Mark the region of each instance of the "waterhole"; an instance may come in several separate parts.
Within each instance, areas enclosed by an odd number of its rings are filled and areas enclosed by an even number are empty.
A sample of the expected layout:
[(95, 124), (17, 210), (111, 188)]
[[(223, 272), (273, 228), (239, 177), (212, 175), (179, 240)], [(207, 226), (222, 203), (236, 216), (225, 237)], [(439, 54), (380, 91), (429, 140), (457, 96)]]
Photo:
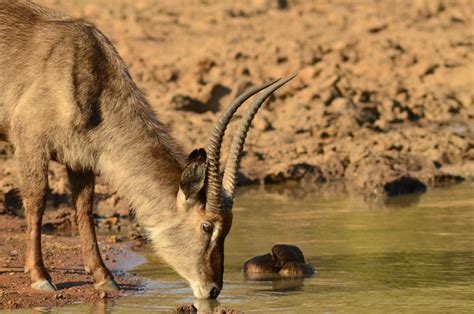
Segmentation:
[[(145, 278), (146, 288), (143, 293), (108, 302), (95, 304), (82, 304), (47, 310), (53, 313), (130, 313), (137, 312), (152, 313), (173, 311), (178, 305), (193, 303), (199, 310), (210, 309), (218, 305), (245, 312), (281, 313), (344, 312), (470, 312), (474, 307), (474, 184), (466, 184), (430, 190), (425, 194), (392, 199), (388, 202), (367, 202), (360, 196), (350, 194), (343, 189), (327, 187), (308, 192), (298, 187), (245, 188), (239, 190), (234, 210), (234, 225), (226, 241), (225, 256), (225, 284), (219, 299), (212, 302), (194, 300), (186, 282), (150, 253), (148, 261), (132, 271)], [(270, 252), (271, 247), (278, 243), (294, 244), (302, 249), (308, 262), (317, 269), (316, 276), (304, 279), (263, 281), (248, 281), (243, 278), (241, 267), (246, 260), (254, 256)]]

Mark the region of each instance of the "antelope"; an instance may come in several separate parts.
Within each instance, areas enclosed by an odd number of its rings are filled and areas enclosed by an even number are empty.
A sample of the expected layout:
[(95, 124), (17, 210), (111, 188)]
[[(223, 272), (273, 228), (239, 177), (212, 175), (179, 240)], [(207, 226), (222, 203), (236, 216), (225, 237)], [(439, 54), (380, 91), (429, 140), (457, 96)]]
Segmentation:
[[(186, 156), (181, 147), (171, 136), (165, 125), (158, 120), (150, 105), (132, 79), (124, 62), (106, 36), (90, 23), (57, 13), (28, 1), (0, 0), (0, 138), (13, 144), (21, 180), (20, 187), (27, 224), (25, 270), (30, 276), (32, 288), (40, 290), (57, 290), (42, 259), (41, 236), (42, 215), (45, 209), (48, 186), (48, 163), (52, 160), (64, 165), (67, 171), (77, 222), (85, 269), (92, 277), (96, 290), (118, 290), (118, 286), (101, 258), (94, 227), (93, 206), (95, 176), (100, 175), (123, 197), (128, 200), (135, 211), (137, 220), (146, 232), (156, 253), (190, 284), (195, 298), (217, 298), (223, 286), (224, 241), (231, 228), (233, 215), (232, 210), (236, 184), (236, 174), (245, 139), (253, 118), (264, 101), (276, 90), (293, 78), (280, 79), (250, 89), (239, 96), (225, 109), (214, 127), (207, 149), (196, 149)], [(249, 98), (258, 93), (256, 99), (242, 119), (232, 140), (228, 157), (222, 175), (220, 166), (221, 145), (226, 128), (237, 109)]]

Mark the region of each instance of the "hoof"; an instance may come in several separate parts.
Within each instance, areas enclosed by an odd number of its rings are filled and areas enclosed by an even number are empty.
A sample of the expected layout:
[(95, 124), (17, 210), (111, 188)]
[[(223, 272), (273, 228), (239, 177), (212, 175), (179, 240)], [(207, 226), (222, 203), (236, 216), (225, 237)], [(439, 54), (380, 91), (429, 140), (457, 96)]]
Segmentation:
[(94, 288), (98, 290), (107, 291), (116, 291), (120, 290), (118, 286), (113, 279), (109, 278), (102, 282), (97, 284), (94, 284)]
[(56, 291), (57, 289), (55, 285), (49, 281), (45, 279), (41, 280), (40, 280), (32, 284), (31, 285), (32, 288), (37, 290), (46, 291)]

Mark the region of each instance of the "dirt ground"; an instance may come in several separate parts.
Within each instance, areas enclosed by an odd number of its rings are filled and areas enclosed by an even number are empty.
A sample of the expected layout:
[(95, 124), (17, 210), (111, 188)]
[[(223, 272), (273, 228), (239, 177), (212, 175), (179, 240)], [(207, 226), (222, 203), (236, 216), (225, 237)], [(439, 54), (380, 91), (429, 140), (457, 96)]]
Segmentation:
[[(377, 195), (393, 195), (424, 191), (432, 185), (474, 179), (474, 79), (473, 22), (474, 2), (469, 0), (363, 1), (250, 0), (240, 1), (151, 1), (37, 0), (41, 4), (94, 23), (110, 38), (129, 67), (134, 79), (162, 120), (187, 150), (207, 146), (210, 129), (220, 113), (233, 98), (248, 87), (297, 72), (297, 78), (279, 91), (259, 112), (247, 139), (239, 179), (241, 184), (300, 181), (306, 184), (340, 181), (361, 192)], [(18, 181), (11, 146), (0, 144), (0, 268), (0, 296), (2, 306), (13, 307), (2, 301), (25, 297), (26, 276), (21, 273), (22, 240), (21, 201), (18, 196)], [(129, 205), (98, 179), (96, 202), (97, 224), (101, 229), (115, 231), (126, 229), (126, 239), (141, 239), (129, 217)], [(45, 218), (45, 231), (74, 230), (74, 214), (68, 201), (65, 171), (57, 164), (51, 164), (49, 209)], [(48, 264), (58, 267), (52, 274), (60, 282), (85, 282), (84, 273), (65, 271), (70, 267), (78, 270), (80, 263), (77, 244), (71, 245), (69, 264), (60, 264), (55, 256), (64, 252), (54, 245), (69, 245), (71, 238), (46, 236), (44, 241)], [(56, 294), (83, 301), (101, 297), (84, 285), (70, 287)], [(18, 306), (31, 306), (44, 301), (18, 301)], [(63, 303), (63, 297), (57, 297), (47, 302)], [(19, 286), (10, 287), (13, 277)]]
[(0, 215), (0, 309), (12, 309), (26, 307), (46, 307), (56, 306), (78, 302), (89, 302), (100, 303), (117, 298), (122, 294), (129, 294), (142, 290), (140, 278), (127, 273), (119, 272), (133, 265), (126, 264), (125, 261), (134, 258), (135, 254), (127, 249), (129, 243), (117, 243), (117, 237), (99, 237), (103, 259), (109, 268), (116, 274), (115, 278), (123, 290), (119, 292), (97, 292), (92, 285), (92, 279), (85, 273), (80, 251), (79, 238), (70, 236), (75, 231), (70, 231), (68, 236), (64, 235), (43, 235), (43, 256), (53, 281), (58, 286), (58, 291), (52, 292), (39, 292), (29, 287), (30, 283), (29, 275), (24, 273), (25, 231), (26, 227), (24, 219), (14, 216)]
[(270, 103), (263, 107), (256, 118), (248, 139), (240, 177), (240, 183), (273, 182), (300, 180), (315, 182), (343, 180), (359, 190), (391, 195), (405, 192), (402, 186), (394, 191), (386, 184), (408, 177), (408, 192), (422, 190), (424, 186), (452, 180), (471, 179), (474, 175), (474, 140), (473, 129), (474, 109), (473, 16), (474, 2), (433, 0), (401, 1), (287, 1), (265, 0), (227, 1), (86, 1), (41, 0), (40, 3), (94, 23), (111, 39), (130, 68), (132, 75), (160, 117), (189, 151), (197, 147), (206, 147), (211, 127), (224, 107), (238, 94), (249, 86), (298, 72), (297, 79), (277, 93)]

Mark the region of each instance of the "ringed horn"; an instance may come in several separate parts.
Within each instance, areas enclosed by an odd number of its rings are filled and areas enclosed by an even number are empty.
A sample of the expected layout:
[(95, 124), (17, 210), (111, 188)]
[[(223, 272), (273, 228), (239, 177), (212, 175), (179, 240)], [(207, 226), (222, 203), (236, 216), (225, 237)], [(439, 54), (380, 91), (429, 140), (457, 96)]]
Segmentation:
[[(284, 79), (280, 79), (251, 88), (238, 97), (222, 114), (215, 126), (211, 136), (207, 151), (208, 156), (207, 177), (208, 182), (206, 195), (207, 199), (206, 208), (211, 211), (224, 211), (232, 209), (236, 183), (236, 176), (242, 151), (246, 136), (252, 121), (260, 107), (271, 94), (296, 76), (297, 75), (293, 75)], [(249, 98), (263, 90), (264, 91), (254, 102), (242, 120), (233, 138), (225, 168), (222, 180), (220, 173), (220, 154), (223, 137), (226, 129), (233, 115), (242, 104)]]

